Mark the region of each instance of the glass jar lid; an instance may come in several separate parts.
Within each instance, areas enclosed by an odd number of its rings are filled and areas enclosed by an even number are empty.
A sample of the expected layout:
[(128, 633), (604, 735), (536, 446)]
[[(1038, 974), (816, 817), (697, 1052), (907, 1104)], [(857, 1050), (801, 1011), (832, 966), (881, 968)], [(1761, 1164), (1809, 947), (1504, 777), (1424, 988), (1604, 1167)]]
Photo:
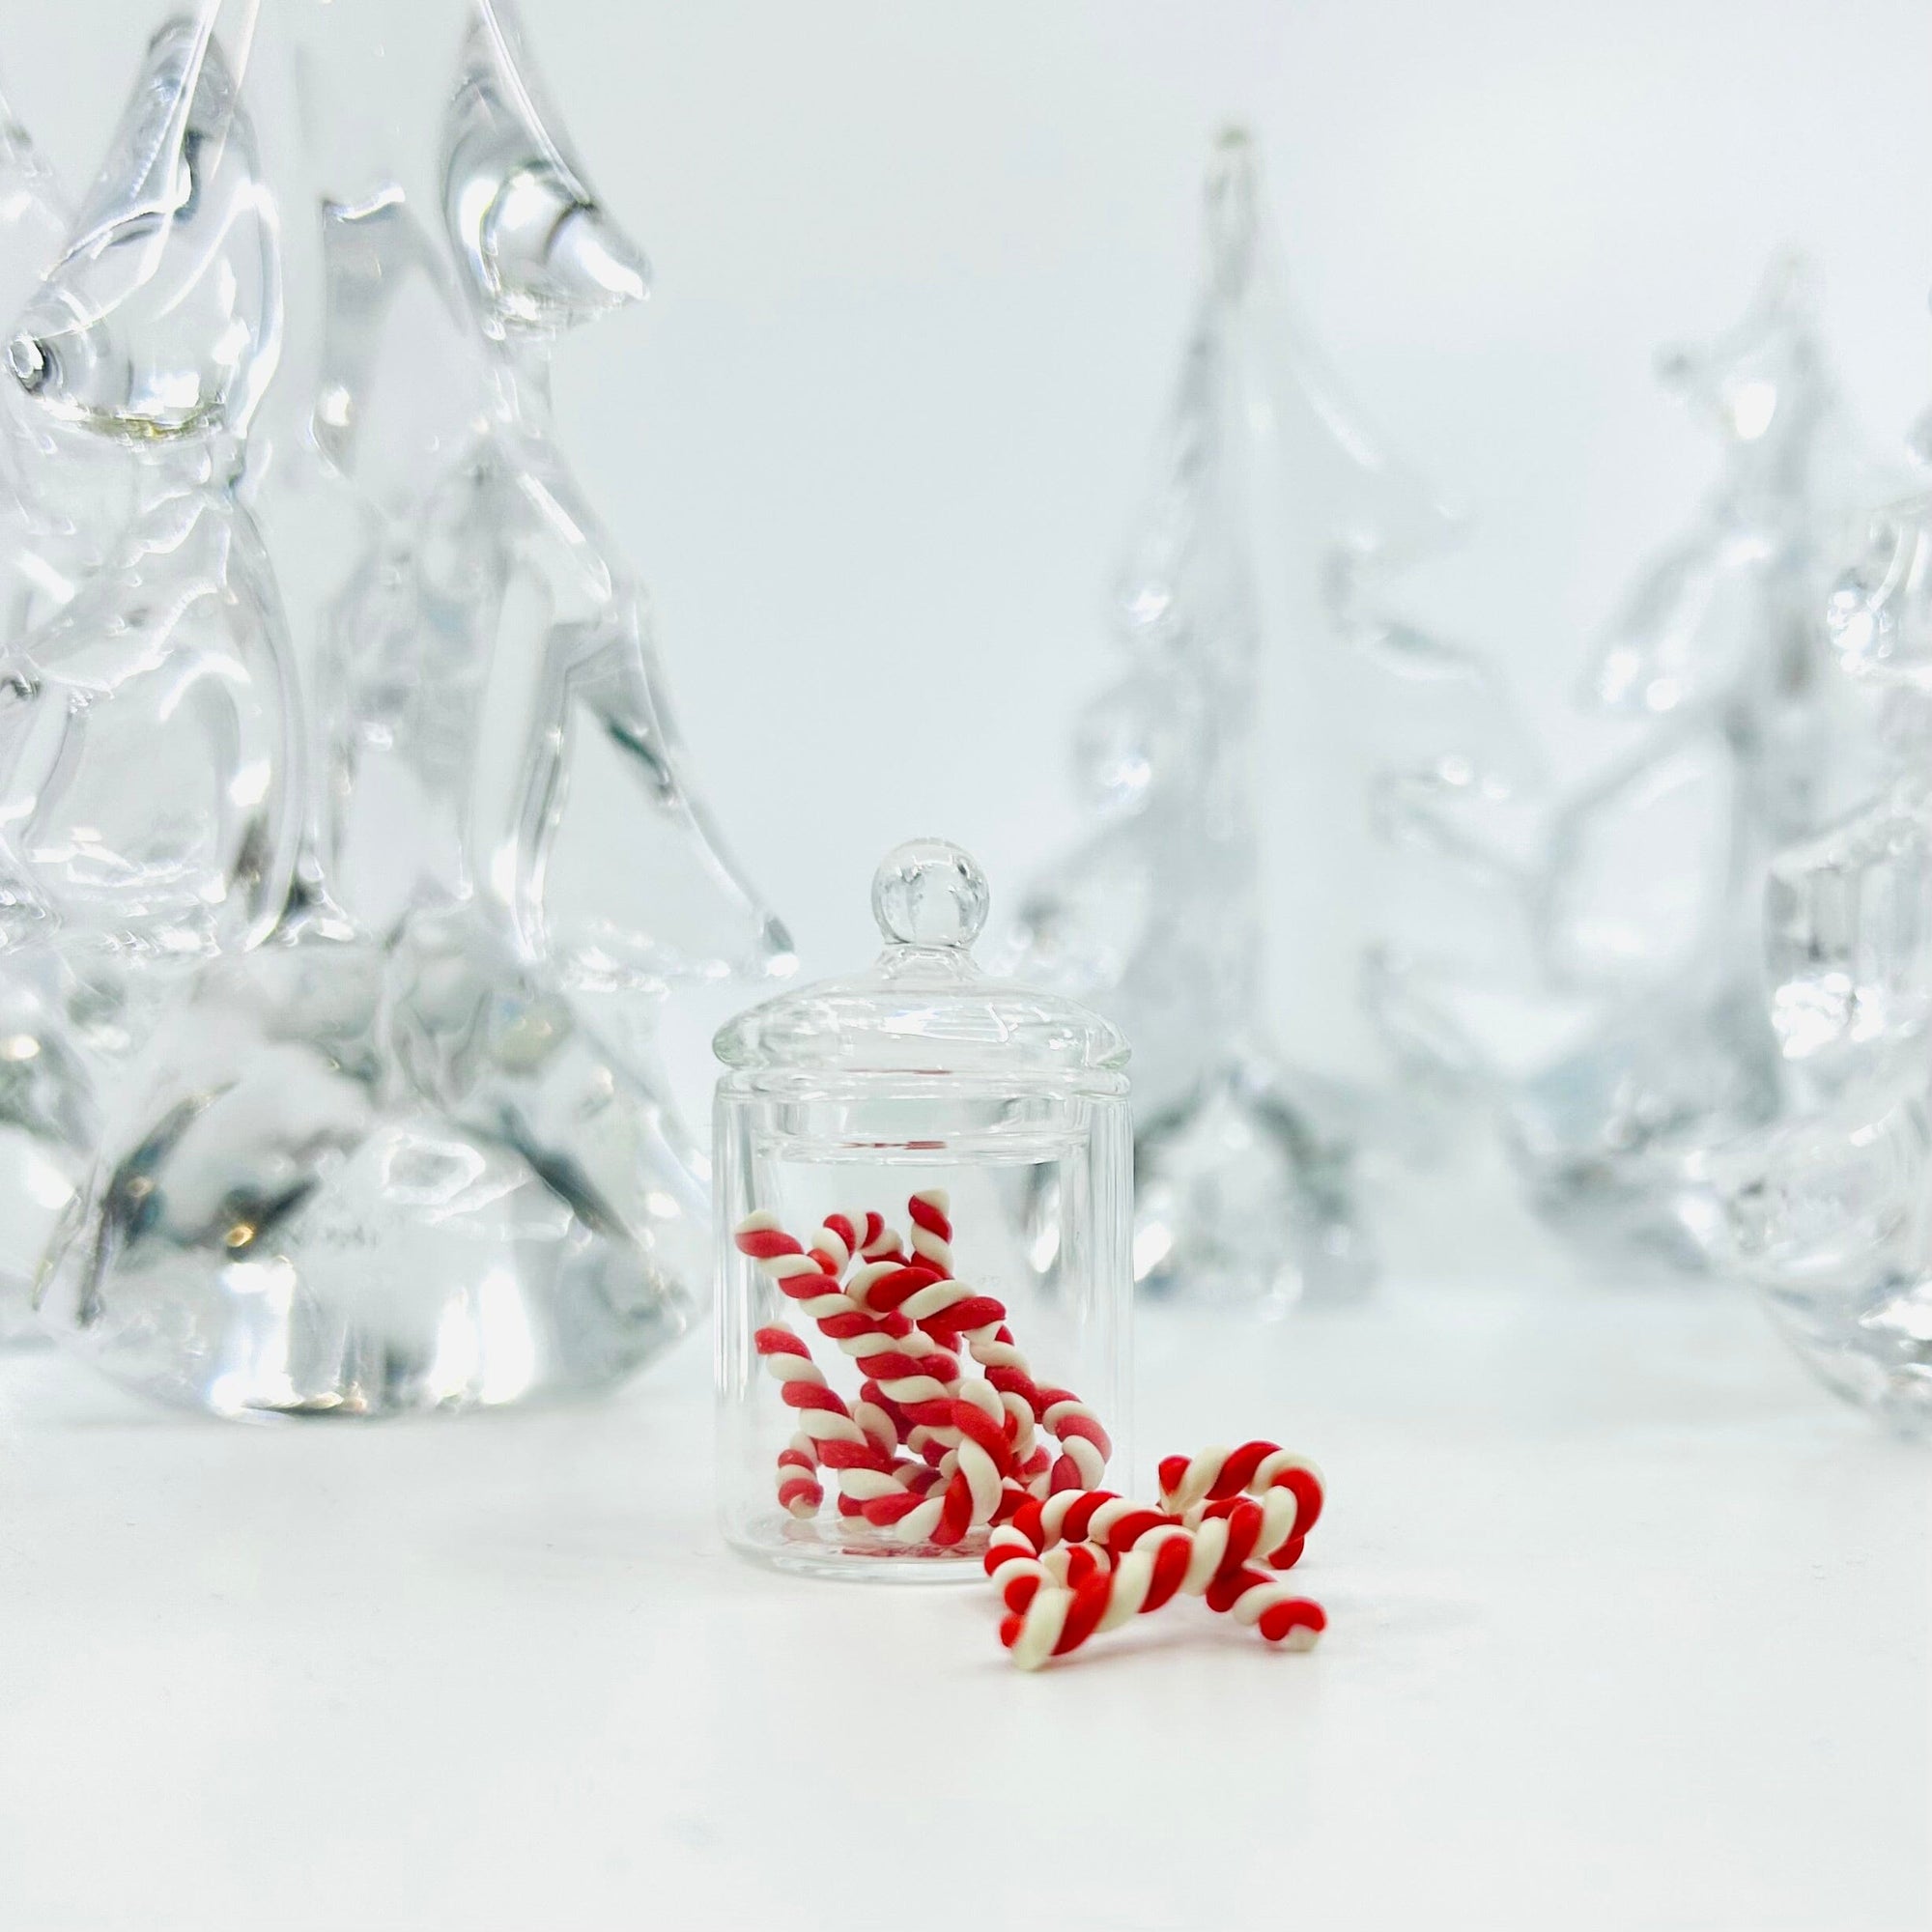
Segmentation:
[(990, 898), (984, 875), (967, 852), (946, 840), (927, 838), (906, 842), (886, 855), (872, 882), (871, 907), (886, 945), (867, 971), (812, 984), (758, 1005), (734, 1018), (717, 1034), (713, 1050), (728, 1067), (986, 1073), (1117, 1071), (1128, 1061), (1127, 1043), (1111, 1022), (1067, 999), (990, 978), (974, 962), (970, 948), (985, 923)]

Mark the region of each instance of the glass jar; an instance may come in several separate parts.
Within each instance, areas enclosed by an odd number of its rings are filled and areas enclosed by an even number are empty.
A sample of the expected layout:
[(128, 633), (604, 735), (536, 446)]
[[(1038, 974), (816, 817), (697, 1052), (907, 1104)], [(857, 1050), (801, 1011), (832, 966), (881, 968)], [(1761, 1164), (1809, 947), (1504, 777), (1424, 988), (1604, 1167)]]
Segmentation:
[(727, 1542), (781, 1568), (827, 1575), (939, 1577), (975, 1574), (990, 1529), (1025, 1498), (1124, 1467), (1130, 1313), (1131, 1138), (1123, 1038), (1109, 1022), (1068, 1001), (986, 978), (970, 955), (989, 907), (985, 879), (968, 854), (941, 840), (917, 840), (890, 853), (873, 881), (872, 905), (886, 947), (869, 972), (796, 990), (746, 1011), (721, 1031), (714, 1129), (719, 1301), (717, 1347), (720, 1506)]

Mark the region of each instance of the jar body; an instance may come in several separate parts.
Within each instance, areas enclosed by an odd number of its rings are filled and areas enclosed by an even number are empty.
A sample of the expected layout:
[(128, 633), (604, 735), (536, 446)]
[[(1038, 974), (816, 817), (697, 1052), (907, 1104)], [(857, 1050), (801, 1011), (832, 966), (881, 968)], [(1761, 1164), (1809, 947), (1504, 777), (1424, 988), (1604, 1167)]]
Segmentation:
[[(799, 1493), (802, 1415), (759, 1350), (758, 1334), (781, 1325), (803, 1345), (848, 1413), (858, 1406), (863, 1374), (857, 1360), (733, 1238), (749, 1215), (765, 1215), (808, 1248), (829, 1216), (875, 1214), (912, 1245), (911, 1198), (944, 1201), (950, 1274), (977, 1295), (997, 1299), (1027, 1377), (1039, 1389), (1068, 1391), (1097, 1417), (1111, 1440), (1108, 1484), (1122, 1481), (1127, 1446), (1131, 1300), (1131, 1133), (1124, 1079), (1107, 1070), (1015, 1081), (955, 1072), (765, 1069), (729, 1072), (717, 1087), (714, 1153), (719, 1284), (716, 1341), (719, 1498), (724, 1535), (737, 1548), (781, 1568), (824, 1574), (898, 1578), (975, 1575), (989, 1533), (984, 1522), (943, 1544), (842, 1507), (838, 1471), (816, 1470), (817, 1505)], [(892, 1452), (902, 1470), (940, 1445), (903, 1441)], [(963, 1380), (982, 1376), (971, 1346), (951, 1343)], [(779, 1497), (782, 1477), (793, 1481), (790, 1507)], [(1051, 1423), (1037, 1439), (1052, 1452)]]

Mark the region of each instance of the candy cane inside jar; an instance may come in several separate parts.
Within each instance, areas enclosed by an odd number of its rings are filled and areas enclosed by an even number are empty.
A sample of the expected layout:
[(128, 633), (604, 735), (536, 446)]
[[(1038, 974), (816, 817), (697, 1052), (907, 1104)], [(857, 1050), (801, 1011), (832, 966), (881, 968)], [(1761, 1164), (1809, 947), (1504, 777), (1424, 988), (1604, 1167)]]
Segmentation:
[(1112, 1440), (1092, 1408), (1067, 1390), (1037, 1382), (1017, 1344), (1004, 1303), (952, 1276), (950, 1199), (943, 1189), (923, 1189), (908, 1202), (911, 1236), (903, 1242), (875, 1211), (834, 1213), (806, 1240), (788, 1234), (768, 1209), (750, 1214), (732, 1233), (733, 1246), (758, 1268), (797, 1320), (816, 1328), (832, 1363), (849, 1355), (854, 1387), (841, 1396), (808, 1342), (782, 1319), (757, 1328), (753, 1343), (799, 1427), (776, 1456), (776, 1499), (794, 1521), (785, 1534), (794, 1544), (822, 1540), (826, 1492), (818, 1472), (836, 1471), (838, 1543), (844, 1555), (973, 1555), (992, 1529), (1023, 1509), (1082, 1492), (1103, 1475)]

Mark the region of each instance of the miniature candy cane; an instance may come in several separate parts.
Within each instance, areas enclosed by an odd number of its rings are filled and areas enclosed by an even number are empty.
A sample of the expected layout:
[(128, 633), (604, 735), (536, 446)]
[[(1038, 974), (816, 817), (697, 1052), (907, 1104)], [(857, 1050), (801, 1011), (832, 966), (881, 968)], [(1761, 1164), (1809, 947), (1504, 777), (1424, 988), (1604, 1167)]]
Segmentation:
[[(988, 1382), (959, 1382), (957, 1363), (941, 1350), (918, 1357), (906, 1352), (912, 1324), (895, 1311), (873, 1314), (839, 1289), (838, 1274), (858, 1252), (896, 1248), (896, 1236), (887, 1241), (879, 1216), (866, 1215), (863, 1231), (850, 1217), (830, 1216), (809, 1251), (763, 1213), (751, 1216), (736, 1230), (736, 1244), (827, 1334), (860, 1361), (882, 1401), (865, 1400), (853, 1413), (833, 1394), (804, 1345), (784, 1327), (760, 1331), (760, 1346), (781, 1381), (784, 1400), (818, 1419), (806, 1425), (814, 1437), (819, 1463), (840, 1469), (840, 1504), (908, 1543), (953, 1544), (1000, 1512), (1012, 1464), (1006, 1405)], [(827, 1438), (844, 1439), (835, 1424), (840, 1417), (865, 1440), (888, 1430), (897, 1447), (896, 1417), (947, 1434), (953, 1460), (936, 1492), (908, 1479), (888, 1452), (863, 1460), (848, 1446), (835, 1463)], [(781, 1453), (781, 1495), (796, 1513), (805, 1513), (807, 1494), (791, 1450)]]
[[(991, 1539), (984, 1562), (1009, 1612), (1001, 1634), (1019, 1667), (1031, 1669), (1184, 1593), (1197, 1596), (1272, 1640), (1308, 1648), (1325, 1621), (1318, 1605), (1292, 1594), (1248, 1561), (1293, 1534), (1294, 1499), (1284, 1492), (1261, 1500), (1239, 1495), (1205, 1504), (1192, 1522), (1105, 1492), (1058, 1496), (1024, 1508)], [(1067, 1548), (1061, 1538), (1092, 1538)], [(1051, 1562), (1066, 1548), (1064, 1565)]]
[(1277, 1559), (1287, 1544), (1296, 1541), (1297, 1504), (1292, 1492), (1276, 1489), (1256, 1499), (1242, 1496), (1197, 1506), (1183, 1517), (1131, 1501), (1106, 1491), (1065, 1492), (1016, 1512), (1012, 1526), (1042, 1551), (1058, 1545), (1089, 1542), (1118, 1557), (1152, 1529), (1175, 1522), (1193, 1529), (1210, 1518), (1228, 1519), (1233, 1526), (1229, 1534), (1240, 1545), (1231, 1561), (1246, 1562), (1250, 1556), (1288, 1567)]
[(1238, 1621), (1254, 1629), (1266, 1640), (1299, 1652), (1312, 1648), (1326, 1626), (1325, 1612), (1314, 1601), (1296, 1596), (1264, 1571), (1246, 1566), (1216, 1579), (1206, 1594), (1210, 1608), (1231, 1614)]
[[(1007, 1518), (1033, 1493), (1096, 1480), (1112, 1448), (1096, 1418), (1066, 1390), (1039, 1390), (1006, 1326), (1004, 1305), (950, 1283), (951, 1252), (946, 1194), (934, 1189), (909, 1203), (918, 1266), (905, 1264), (898, 1239), (875, 1213), (829, 1215), (808, 1247), (783, 1232), (770, 1213), (753, 1213), (736, 1230), (736, 1244), (868, 1377), (849, 1416), (881, 1448), (907, 1447), (937, 1472), (937, 1482), (921, 1483), (889, 1455), (884, 1468), (845, 1462), (840, 1474), (840, 1511), (865, 1517), (907, 1542), (955, 1543), (971, 1528)], [(781, 1492), (800, 1515), (813, 1507), (805, 1451), (795, 1443), (780, 1457)], [(938, 1341), (964, 1331), (974, 1358), (988, 1370), (985, 1381), (964, 1381), (957, 1362)], [(890, 1304), (894, 1296), (927, 1291), (923, 1323)], [(1062, 1440), (1058, 1465), (1033, 1436), (1037, 1418)], [(840, 1276), (856, 1260), (861, 1264), (841, 1287)], [(814, 1444), (818, 1462), (832, 1461)]]
[[(1012, 1536), (1027, 1540), (1042, 1557), (1059, 1540), (1047, 1521), (1050, 1510), (1074, 1531), (1088, 1531), (1086, 1546), (1117, 1567), (1134, 1548), (1152, 1549), (1183, 1543), (1186, 1555), (1173, 1587), (1202, 1596), (1217, 1577), (1242, 1567), (1263, 1546), (1266, 1513), (1257, 1501), (1244, 1497), (1217, 1506), (1198, 1523), (1187, 1523), (1163, 1512), (1099, 1492), (1090, 1497), (1072, 1497), (1073, 1509), (1056, 1510), (1060, 1496), (1043, 1507), (1036, 1502), (1016, 1513), (1002, 1543), (1003, 1555), (1013, 1550)], [(1005, 1563), (998, 1581), (1009, 1609), (1023, 1611), (1033, 1593)], [(1147, 1607), (1155, 1607), (1175, 1592), (1171, 1588)], [(992, 1551), (988, 1549), (987, 1569), (993, 1575)]]
[(1050, 1584), (1020, 1575), (1005, 1590), (1010, 1612), (1001, 1625), (1001, 1637), (1019, 1668), (1036, 1670), (1050, 1658), (1066, 1655), (1093, 1636), (1162, 1606), (1179, 1593), (1203, 1596), (1212, 1607), (1230, 1612), (1267, 1640), (1302, 1650), (1311, 1646), (1326, 1622), (1319, 1605), (1292, 1596), (1265, 1572), (1237, 1564), (1227, 1567), (1226, 1519), (1215, 1519), (1194, 1530), (1172, 1522), (1148, 1533), (1108, 1570), (1092, 1574), (1075, 1587)]
[[(839, 1287), (838, 1273), (851, 1254), (833, 1228), (846, 1217), (833, 1217), (815, 1239), (827, 1241), (829, 1249), (808, 1249), (781, 1230), (769, 1212), (751, 1215), (736, 1230), (735, 1244), (838, 1346), (861, 1364), (890, 1404), (914, 1412), (919, 1403), (948, 1404), (955, 1398), (950, 1384), (957, 1379), (957, 1364), (944, 1351), (929, 1348), (924, 1336), (916, 1336), (910, 1320), (895, 1311), (871, 1312)], [(942, 1408), (933, 1417), (943, 1423), (951, 1418)], [(884, 1260), (867, 1265), (888, 1267), (895, 1264)], [(872, 1214), (864, 1220), (877, 1227), (880, 1218)], [(868, 1390), (861, 1393), (875, 1404), (878, 1397)], [(893, 1250), (898, 1237), (889, 1236)]]
[(1008, 1325), (1005, 1304), (955, 1280), (951, 1274), (951, 1223), (946, 1217), (947, 1194), (936, 1189), (914, 1195), (910, 1203), (917, 1261), (908, 1264), (875, 1262), (856, 1269), (845, 1288), (851, 1298), (871, 1313), (902, 1313), (941, 1346), (957, 1339), (986, 1372), (986, 1378), (1004, 1396), (1012, 1395), (1061, 1445), (1062, 1455), (1049, 1471), (1049, 1490), (1093, 1489), (1099, 1483), (1113, 1445), (1096, 1416), (1068, 1390), (1038, 1386)]
[(1256, 1440), (1231, 1451), (1217, 1447), (1205, 1450), (1191, 1459), (1177, 1456), (1163, 1459), (1158, 1468), (1162, 1507), (1177, 1515), (1187, 1515), (1206, 1501), (1221, 1501), (1244, 1492), (1258, 1495), (1275, 1490), (1288, 1492), (1295, 1501), (1294, 1536), (1269, 1558), (1275, 1568), (1290, 1568), (1300, 1554), (1301, 1542), (1313, 1528), (1322, 1510), (1324, 1491), (1317, 1465), (1269, 1442)]
[(976, 1379), (962, 1382), (960, 1398), (953, 1404), (953, 1423), (960, 1439), (940, 1468), (948, 1479), (942, 1492), (907, 1502), (884, 1495), (866, 1506), (867, 1520), (893, 1530), (898, 1539), (909, 1544), (929, 1541), (942, 1547), (957, 1544), (972, 1527), (992, 1522), (1007, 1494), (1007, 1480), (1011, 1464), (1008, 1418), (998, 1394), (985, 1382)]
[[(902, 1413), (894, 1396), (921, 1395), (944, 1399), (958, 1369), (951, 1357), (930, 1349), (905, 1317), (870, 1315), (840, 1292), (837, 1276), (854, 1249), (887, 1255), (896, 1252), (899, 1242), (878, 1216), (834, 1217), (818, 1235), (827, 1251), (806, 1251), (766, 1213), (750, 1215), (736, 1232), (736, 1245), (758, 1264), (779, 1289), (847, 1352), (863, 1357), (878, 1380), (867, 1380), (850, 1419), (890, 1452), (896, 1449), (902, 1434)], [(780, 1488), (794, 1515), (811, 1513), (797, 1442), (780, 1454)], [(840, 1512), (851, 1516), (883, 1493), (879, 1486), (840, 1474)], [(895, 1469), (889, 1453), (885, 1469), (871, 1472), (889, 1479), (887, 1492), (918, 1488), (907, 1471)], [(802, 1344), (782, 1351), (788, 1358), (810, 1355)], [(907, 1346), (917, 1347), (923, 1353), (907, 1353)]]
[[(890, 1474), (892, 1456), (867, 1434), (836, 1392), (832, 1390), (804, 1342), (781, 1323), (758, 1328), (753, 1345), (780, 1385), (781, 1400), (800, 1413), (800, 1433), (809, 1439), (815, 1463), (841, 1472), (862, 1471)], [(780, 1452), (781, 1468), (797, 1468), (795, 1449)], [(781, 1496), (798, 1479), (781, 1479)]]
[[(1092, 1635), (1160, 1607), (1182, 1588), (1190, 1568), (1191, 1539), (1187, 1531), (1173, 1526), (1165, 1539), (1131, 1550), (1110, 1570), (1096, 1572), (1073, 1587), (1039, 1582), (1027, 1591), (1021, 1607), (1003, 1620), (1000, 1636), (1018, 1667), (1031, 1670), (1080, 1646)], [(1023, 1595), (1021, 1582), (1008, 1585), (1009, 1598)]]

